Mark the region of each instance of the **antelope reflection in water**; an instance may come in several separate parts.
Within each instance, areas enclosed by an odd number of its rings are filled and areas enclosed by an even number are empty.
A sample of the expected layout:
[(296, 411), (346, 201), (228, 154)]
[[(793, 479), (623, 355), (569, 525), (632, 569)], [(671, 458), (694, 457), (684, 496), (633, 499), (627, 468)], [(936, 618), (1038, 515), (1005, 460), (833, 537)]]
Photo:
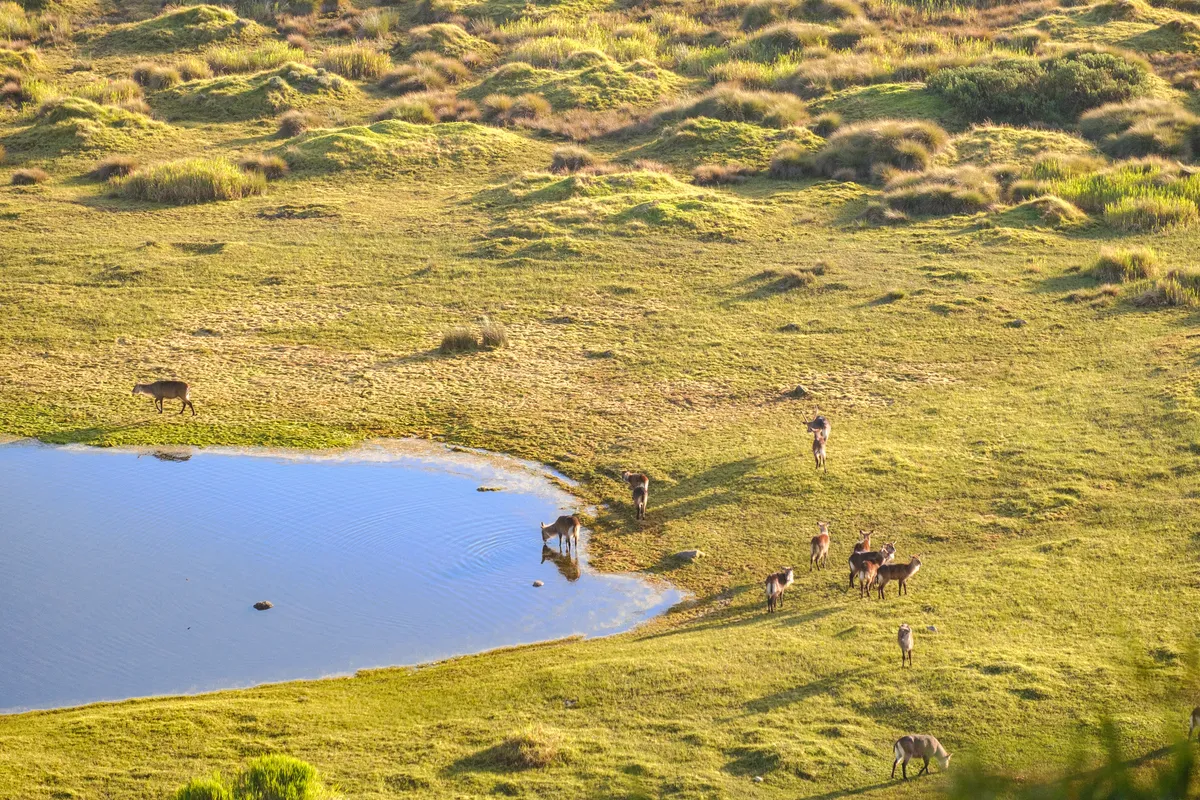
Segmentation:
[(570, 582), (578, 580), (581, 574), (578, 559), (571, 551), (564, 553), (543, 545), (541, 563), (545, 563), (547, 560), (552, 561), (560, 574)]

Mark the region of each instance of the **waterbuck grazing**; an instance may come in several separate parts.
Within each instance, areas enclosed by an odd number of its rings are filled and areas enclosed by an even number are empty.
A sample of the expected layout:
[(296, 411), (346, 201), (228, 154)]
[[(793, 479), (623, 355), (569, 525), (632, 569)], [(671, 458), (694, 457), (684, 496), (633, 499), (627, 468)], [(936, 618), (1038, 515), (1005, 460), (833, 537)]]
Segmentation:
[(893, 560), (895, 552), (894, 543), (885, 543), (879, 551), (855, 551), (849, 556), (850, 576), (850, 588), (854, 587), (854, 580), (860, 569), (862, 564), (868, 562), (874, 563), (877, 567), (889, 563)]
[(577, 549), (578, 543), (578, 534), (581, 524), (579, 518), (573, 515), (562, 515), (557, 518), (555, 522), (549, 525), (542, 523), (541, 528), (544, 545), (551, 537), (558, 536), (559, 549), (562, 549), (563, 538), (566, 538), (569, 551), (573, 541)]
[(900, 624), (898, 631), (897, 639), (902, 656), (902, 669), (907, 659), (910, 668), (912, 665), (912, 653), (914, 641), (911, 627), (907, 624)]
[(823, 432), (819, 431), (814, 433), (812, 448), (816, 469), (821, 470), (827, 473), (826, 460), (826, 440)]
[(1188, 735), (1188, 739), (1190, 740), (1193, 732), (1200, 726), (1200, 707), (1195, 707), (1191, 713), (1190, 724)]
[(907, 780), (907, 764), (911, 758), (919, 758), (923, 760), (924, 764), (918, 775), (928, 772), (930, 759), (935, 759), (938, 763), (941, 770), (946, 770), (952, 757), (934, 736), (913, 734), (904, 736), (897, 740), (894, 746), (894, 759), (890, 778), (894, 779), (895, 767), (901, 763), (903, 779)]
[(879, 567), (877, 563), (870, 561), (863, 561), (859, 566), (856, 574), (860, 582), (860, 599), (864, 596), (869, 599), (871, 595), (871, 588), (876, 578)]
[(885, 564), (880, 566), (876, 579), (880, 599), (885, 599), (884, 588), (888, 582), (894, 580), (898, 582), (897, 594), (907, 594), (907, 582), (921, 567), (921, 558), (919, 554), (911, 557), (909, 564)]
[(768, 613), (774, 613), (777, 608), (782, 608), (782, 601), (784, 590), (794, 582), (794, 569), (790, 567), (782, 571), (769, 575), (765, 582), (765, 589)]
[(829, 523), (825, 522), (818, 522), (819, 534), (811, 538), (810, 571), (816, 566), (818, 570), (824, 568), (827, 559), (830, 542), (829, 531)]
[(641, 520), (645, 518), (646, 507), (648, 500), (649, 477), (642, 473), (634, 473), (626, 471), (622, 473), (622, 478), (630, 485), (633, 503), (637, 519)]
[(147, 384), (137, 384), (133, 387), (132, 396), (145, 395), (153, 398), (155, 406), (160, 414), (163, 413), (163, 399), (181, 399), (180, 415), (185, 409), (190, 408), (194, 417), (197, 413), (190, 398), (189, 384), (181, 381), (161, 380)]

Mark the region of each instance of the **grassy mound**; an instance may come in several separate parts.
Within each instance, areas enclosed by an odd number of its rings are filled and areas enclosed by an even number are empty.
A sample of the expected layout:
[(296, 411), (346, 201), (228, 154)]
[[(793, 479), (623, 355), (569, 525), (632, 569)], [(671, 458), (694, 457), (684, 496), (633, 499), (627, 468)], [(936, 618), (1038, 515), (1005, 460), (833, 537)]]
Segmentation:
[(957, 119), (953, 107), (938, 95), (926, 88), (923, 83), (885, 83), (868, 86), (851, 87), (834, 93), (810, 106), (813, 113), (835, 112), (849, 122), (883, 118), (902, 119), (918, 119), (948, 122)]
[(155, 98), (155, 103), (171, 118), (203, 120), (243, 120), (277, 115), (283, 111), (304, 106), (319, 101), (330, 101), (348, 98), (357, 92), (352, 84), (340, 76), (299, 64), (289, 64), (277, 70), (246, 76), (227, 76), (201, 81), (191, 81), (164, 91)]
[(1107, 103), (1124, 102), (1147, 93), (1152, 86), (1150, 65), (1131, 56), (1102, 51), (1076, 50), (1041, 59), (1010, 59), (989, 63), (943, 69), (929, 79), (928, 85), (967, 118), (979, 120), (991, 119), (1019, 122), (1067, 122), (1075, 120), (1085, 111)]
[(436, 23), (413, 28), (406, 34), (396, 54), (405, 57), (424, 51), (433, 51), (442, 55), (460, 59), (471, 57), (486, 62), (494, 60), (498, 54), (498, 49), (495, 45), (469, 33), (459, 25), (450, 23)]
[(771, 62), (783, 56), (802, 51), (807, 48), (828, 46), (830, 35), (836, 34), (835, 30), (821, 25), (792, 21), (784, 21), (764, 27), (740, 42), (733, 49), (733, 53), (740, 58), (761, 62)]
[(1087, 215), (1075, 205), (1054, 195), (1042, 195), (1022, 202), (1005, 213), (1006, 221), (1032, 225), (1037, 225), (1063, 229), (1078, 226), (1088, 221)]
[(41, 67), (42, 61), (36, 50), (29, 48), (18, 50), (0, 46), (0, 70), (32, 71)]
[(718, 120), (753, 123), (769, 127), (784, 128), (804, 122), (808, 115), (804, 103), (793, 95), (766, 91), (748, 91), (729, 86), (720, 86), (697, 98), (686, 100), (655, 115), (655, 122), (671, 120), (704, 117)]
[(244, 171), (225, 159), (194, 158), (147, 167), (134, 172), (116, 183), (117, 194), (130, 199), (178, 205), (238, 199), (262, 193), (266, 189), (267, 179), (262, 173)]
[(573, 175), (566, 177), (543, 174), (527, 175), (494, 192), (487, 193), (488, 202), (508, 211), (512, 221), (536, 231), (539, 239), (547, 233), (565, 233), (568, 229), (580, 233), (608, 232), (623, 235), (670, 231), (707, 238), (725, 238), (751, 226), (754, 216), (751, 204), (734, 196), (708, 191), (683, 183), (663, 172), (634, 171), (599, 175)]
[(559, 70), (540, 68), (521, 62), (503, 65), (490, 74), (477, 86), (463, 94), (478, 101), (490, 95), (517, 96), (530, 93), (542, 95), (557, 110), (576, 108), (599, 110), (613, 108), (624, 104), (647, 105), (672, 92), (680, 82), (673, 73), (645, 64), (635, 64), (624, 67), (602, 56), (591, 63), (576, 69), (569, 69), (576, 62), (568, 61), (567, 69)]
[(936, 216), (975, 213), (992, 207), (999, 199), (999, 188), (995, 180), (984, 170), (970, 165), (953, 168), (937, 168), (921, 173), (899, 175), (888, 181), (884, 190), (884, 203), (893, 210), (907, 215)]
[(1141, 157), (1155, 155), (1191, 160), (1200, 154), (1200, 118), (1169, 101), (1144, 98), (1125, 103), (1108, 104), (1085, 114), (1080, 119), (1080, 131), (1104, 152), (1115, 158)]
[(1064, 132), (988, 125), (981, 125), (954, 137), (938, 157), (939, 163), (956, 164), (970, 163), (979, 166), (1002, 164), (1029, 165), (1044, 155), (1051, 153), (1067, 156), (1096, 156), (1096, 150), (1092, 145), (1076, 136)]
[(529, 153), (533, 148), (527, 140), (513, 133), (466, 122), (456, 122), (426, 125), (394, 120), (385, 120), (369, 126), (360, 126), (331, 130), (319, 130), (305, 135), (285, 148), (284, 154), (292, 169), (318, 172), (362, 169), (402, 172), (505, 162)]
[(142, 114), (115, 106), (102, 105), (83, 98), (67, 97), (48, 101), (38, 109), (32, 126), (4, 139), (5, 146), (13, 150), (28, 153), (61, 154), (71, 152), (105, 150), (130, 150), (150, 139), (168, 133), (169, 127)]
[(816, 151), (823, 143), (822, 139), (804, 128), (789, 128), (782, 130), (767, 129), (747, 123), (722, 121), (702, 117), (686, 120), (665, 130), (653, 141), (632, 151), (629, 155), (636, 158), (646, 158), (683, 165), (736, 163), (760, 169), (765, 168), (773, 153), (783, 144), (788, 143), (806, 152)]
[(115, 26), (99, 37), (95, 43), (98, 50), (121, 52), (176, 52), (196, 49), (215, 43), (255, 42), (267, 34), (266, 29), (258, 23), (240, 18), (231, 10), (211, 5), (197, 5), (174, 9), (148, 20)]
[(944, 147), (949, 137), (942, 129), (932, 123), (890, 120), (841, 127), (834, 132), (824, 146), (812, 154), (797, 152), (791, 148), (782, 148), (772, 161), (771, 172), (777, 178), (792, 178), (807, 174), (831, 177), (840, 180), (866, 181), (882, 179), (889, 170), (916, 171), (926, 169), (932, 164), (934, 154)]

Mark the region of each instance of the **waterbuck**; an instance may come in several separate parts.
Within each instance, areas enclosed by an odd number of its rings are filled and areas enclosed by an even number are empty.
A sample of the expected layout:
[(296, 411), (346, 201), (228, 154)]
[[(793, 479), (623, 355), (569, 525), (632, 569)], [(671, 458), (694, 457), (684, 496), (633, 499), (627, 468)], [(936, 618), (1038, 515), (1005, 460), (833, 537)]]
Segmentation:
[(854, 587), (854, 580), (863, 563), (868, 562), (874, 563), (877, 567), (892, 561), (895, 553), (894, 543), (885, 543), (880, 551), (855, 551), (849, 556), (850, 576), (850, 588)]
[(819, 431), (814, 433), (812, 448), (816, 469), (821, 470), (827, 473), (826, 460), (826, 440), (823, 432)]
[(194, 417), (197, 413), (190, 398), (189, 384), (181, 381), (161, 380), (147, 384), (137, 384), (133, 387), (132, 396), (145, 395), (153, 398), (155, 406), (160, 414), (163, 413), (163, 399), (178, 399), (182, 402), (180, 411), (181, 415), (185, 409), (190, 408)]
[(819, 571), (824, 567), (827, 559), (830, 542), (829, 531), (829, 523), (825, 522), (818, 522), (819, 530), (819, 534), (811, 538), (810, 571), (812, 571), (814, 564)]
[(861, 552), (870, 550), (870, 542), (872, 534), (872, 531), (866, 531), (859, 529), (860, 539), (853, 547), (853, 553)]
[(871, 588), (876, 578), (879, 567), (877, 563), (870, 561), (863, 561), (859, 566), (856, 574), (860, 582), (860, 599), (865, 596), (869, 599), (871, 595)]
[(773, 613), (777, 608), (782, 608), (782, 598), (785, 589), (794, 582), (794, 569), (790, 567), (780, 572), (771, 574), (766, 578), (765, 587), (768, 613)]
[(894, 580), (898, 582), (897, 594), (907, 594), (907, 582), (921, 567), (921, 558), (919, 554), (911, 557), (909, 564), (886, 564), (880, 566), (876, 579), (880, 599), (885, 599), (884, 588), (888, 582)]
[(894, 759), (891, 776), (894, 780), (896, 764), (902, 764), (902, 773), (904, 780), (907, 780), (907, 764), (911, 758), (921, 758), (924, 764), (917, 776), (928, 771), (930, 759), (935, 759), (938, 763), (941, 770), (947, 770), (951, 757), (935, 737), (927, 735), (918, 735), (914, 734), (904, 736), (897, 740), (894, 746)]
[(831, 425), (828, 419), (824, 415), (819, 415), (805, 425), (807, 430), (812, 433), (821, 432), (826, 443), (829, 438), (831, 430)]
[(645, 518), (646, 507), (648, 500), (649, 477), (642, 473), (634, 473), (626, 471), (622, 473), (622, 478), (629, 484), (632, 494), (632, 500), (635, 510), (636, 518), (640, 520)]
[(902, 655), (902, 669), (907, 658), (909, 667), (912, 667), (912, 653), (914, 641), (911, 627), (907, 624), (902, 624), (899, 626), (897, 639)]
[(549, 525), (541, 523), (542, 536), (544, 545), (552, 536), (558, 536), (559, 549), (561, 550), (564, 537), (566, 538), (569, 551), (573, 540), (577, 549), (578, 543), (578, 534), (581, 524), (579, 518), (573, 515), (562, 515), (557, 518), (555, 522)]

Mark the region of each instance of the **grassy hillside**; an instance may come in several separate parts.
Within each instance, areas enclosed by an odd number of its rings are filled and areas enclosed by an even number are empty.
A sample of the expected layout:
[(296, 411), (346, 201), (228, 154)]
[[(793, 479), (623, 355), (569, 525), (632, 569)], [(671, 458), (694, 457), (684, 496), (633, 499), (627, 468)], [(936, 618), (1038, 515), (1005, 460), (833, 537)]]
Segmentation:
[[(595, 566), (664, 576), (695, 598), (643, 630), (600, 641), (556, 643), (341, 679), (0, 717), (0, 798), (164, 798), (191, 777), (236, 773), (251, 757), (278, 752), (309, 760), (344, 797), (929, 797), (949, 780), (888, 781), (891, 741), (907, 732), (935, 733), (952, 753), (1035, 785), (1096, 754), (1101, 720), (1113, 718), (1129, 755), (1154, 754), (1181, 731), (1200, 694), (1193, 672), (1200, 580), (1194, 552), (1200, 517), (1200, 211), (1197, 10), (1185, 2), (950, 4), (833, 0), (685, 3), (532, 2), (244, 3), (228, 7), (82, 2), (0, 4), (0, 432), (56, 442), (339, 446), (373, 436), (422, 436), (539, 459), (581, 481), (580, 498), (602, 509), (589, 528)], [(924, 560), (908, 596), (868, 601), (847, 590), (844, 562), (860, 528)], [(128, 392), (132, 383), (168, 377), (190, 380), (199, 417), (160, 417)], [(500, 324), (505, 346), (443, 355), (444, 332)], [(791, 563), (799, 569), (782, 614), (764, 614), (762, 578)], [(828, 475), (814, 472), (804, 422), (821, 412), (832, 420)], [(651, 474), (649, 519), (637, 523), (618, 473), (631, 467)], [(832, 522), (831, 570), (809, 575), (805, 562), (818, 519)], [(894, 631), (904, 621), (916, 631), (915, 669), (900, 671)], [(546, 758), (527, 765), (509, 756), (514, 736), (536, 742)], [(696, 546), (706, 556), (685, 566), (669, 555)]]

